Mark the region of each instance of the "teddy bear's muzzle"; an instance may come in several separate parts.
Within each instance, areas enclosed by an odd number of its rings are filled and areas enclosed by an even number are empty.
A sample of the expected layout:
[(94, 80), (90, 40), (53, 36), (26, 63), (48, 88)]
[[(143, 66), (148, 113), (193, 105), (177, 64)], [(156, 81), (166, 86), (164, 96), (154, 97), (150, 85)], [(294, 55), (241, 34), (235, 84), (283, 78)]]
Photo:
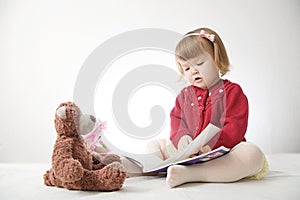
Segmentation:
[(66, 106), (64, 106), (60, 107), (58, 110), (57, 108), (56, 115), (61, 119), (65, 119), (63, 120), (67, 119), (66, 108)]
[(96, 118), (92, 115), (84, 114), (82, 115), (81, 115), (79, 123), (79, 132), (81, 135), (85, 135), (89, 133), (94, 129), (96, 121)]

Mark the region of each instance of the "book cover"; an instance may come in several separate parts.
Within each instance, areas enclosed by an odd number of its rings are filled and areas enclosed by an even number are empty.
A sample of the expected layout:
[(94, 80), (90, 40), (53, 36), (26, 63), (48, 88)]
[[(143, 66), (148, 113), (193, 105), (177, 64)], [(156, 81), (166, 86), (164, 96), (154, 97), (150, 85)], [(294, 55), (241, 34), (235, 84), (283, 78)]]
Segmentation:
[(164, 164), (166, 165), (161, 165), (157, 167), (148, 169), (143, 168), (143, 172), (166, 172), (168, 167), (172, 165), (178, 164), (183, 165), (188, 165), (206, 162), (214, 159), (224, 155), (230, 151), (231, 150), (223, 146), (222, 146), (218, 148), (206, 153), (196, 156), (182, 160), (176, 162), (170, 163)]

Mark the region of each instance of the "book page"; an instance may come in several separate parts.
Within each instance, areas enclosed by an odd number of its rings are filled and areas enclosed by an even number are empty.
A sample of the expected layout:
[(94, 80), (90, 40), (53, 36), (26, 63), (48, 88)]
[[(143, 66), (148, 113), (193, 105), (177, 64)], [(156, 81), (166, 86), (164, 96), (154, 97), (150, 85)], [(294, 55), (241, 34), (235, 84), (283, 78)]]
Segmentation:
[[(207, 126), (188, 146), (182, 151), (178, 151), (175, 155), (160, 163), (159, 162), (156, 166), (152, 166), (156, 169), (162, 167), (162, 168), (174, 163), (180, 162), (182, 160), (189, 158), (189, 156), (199, 151), (201, 147), (209, 142), (220, 130), (221, 129), (211, 123), (207, 125)], [(144, 166), (144, 171), (151, 171), (151, 167), (147, 166)]]
[(211, 123), (207, 125), (207, 126), (191, 143), (182, 151), (177, 154), (175, 159), (173, 160), (176, 162), (187, 158), (191, 155), (195, 153), (199, 152), (200, 148), (202, 147), (210, 141), (220, 130), (221, 129)]

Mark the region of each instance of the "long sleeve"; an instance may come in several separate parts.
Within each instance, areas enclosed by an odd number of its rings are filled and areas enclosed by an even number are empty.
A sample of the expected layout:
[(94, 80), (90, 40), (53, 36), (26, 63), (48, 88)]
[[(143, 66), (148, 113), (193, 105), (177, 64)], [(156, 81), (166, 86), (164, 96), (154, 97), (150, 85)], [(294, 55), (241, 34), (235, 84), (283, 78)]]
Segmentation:
[(184, 135), (190, 134), (190, 132), (187, 126), (186, 120), (184, 114), (182, 105), (184, 101), (184, 98), (182, 94), (179, 94), (176, 99), (175, 105), (170, 114), (171, 128), (170, 139), (172, 142), (176, 147), (177, 148), (178, 143), (181, 137)]
[(217, 140), (213, 148), (213, 149), (217, 148), (222, 145), (226, 147), (231, 148), (238, 144), (240, 142), (245, 140), (245, 134), (247, 129), (248, 121), (248, 101), (242, 90), (239, 85), (233, 84), (228, 88), (226, 90), (226, 96), (225, 109), (221, 117), (221, 122), (223, 122), (223, 126), (220, 132), (216, 138)]

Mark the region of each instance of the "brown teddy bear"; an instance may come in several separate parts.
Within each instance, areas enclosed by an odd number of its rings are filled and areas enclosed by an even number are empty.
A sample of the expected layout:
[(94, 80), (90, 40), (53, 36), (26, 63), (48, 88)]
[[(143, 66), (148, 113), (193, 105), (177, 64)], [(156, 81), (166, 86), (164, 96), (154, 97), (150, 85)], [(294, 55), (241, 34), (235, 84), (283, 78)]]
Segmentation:
[(57, 138), (54, 147), (52, 158), (52, 168), (45, 173), (44, 178), (44, 183), (48, 186), (54, 186), (77, 190), (109, 191), (119, 190), (122, 186), (126, 177), (126, 173), (124, 167), (120, 161), (120, 157), (114, 154), (108, 154), (99, 160), (99, 157), (94, 157), (88, 150), (84, 140), (80, 134), (85, 134), (93, 128), (91, 125), (95, 124), (95, 118), (91, 116), (91, 117), (84, 116), (78, 106), (71, 102), (61, 103), (57, 109), (55, 115), (55, 126), (57, 133)]

